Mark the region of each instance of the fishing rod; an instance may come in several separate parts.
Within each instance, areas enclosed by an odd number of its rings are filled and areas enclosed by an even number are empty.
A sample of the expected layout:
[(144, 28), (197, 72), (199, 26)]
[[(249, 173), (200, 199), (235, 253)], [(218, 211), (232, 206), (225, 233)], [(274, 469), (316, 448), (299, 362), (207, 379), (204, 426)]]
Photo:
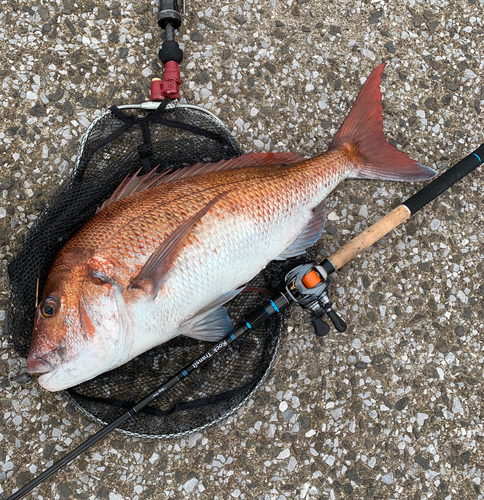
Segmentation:
[(330, 326), (322, 320), (327, 316), (338, 332), (346, 331), (346, 324), (333, 309), (327, 291), (330, 275), (352, 260), (360, 253), (373, 244), (481, 165), (484, 161), (484, 144), (460, 161), (374, 224), (354, 238), (319, 264), (313, 262), (296, 267), (285, 276), (285, 290), (277, 294), (247, 317), (241, 326), (152, 392), (115, 420), (101, 429), (87, 440), (5, 500), (18, 500), (79, 455), (113, 431), (164, 393), (186, 378), (191, 373), (228, 347), (233, 341), (249, 331), (259, 327), (273, 316), (282, 312), (293, 303), (311, 311), (313, 315), (309, 318), (318, 336), (328, 335)]

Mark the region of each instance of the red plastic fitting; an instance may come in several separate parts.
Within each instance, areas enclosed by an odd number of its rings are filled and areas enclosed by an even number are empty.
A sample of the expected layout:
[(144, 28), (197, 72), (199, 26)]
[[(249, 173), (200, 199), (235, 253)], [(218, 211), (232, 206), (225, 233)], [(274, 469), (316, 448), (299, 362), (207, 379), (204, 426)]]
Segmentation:
[(153, 79), (151, 83), (151, 101), (159, 101), (166, 98), (175, 99), (180, 97), (179, 87), (181, 82), (179, 67), (178, 63), (174, 61), (169, 61), (165, 63), (164, 76), (164, 80), (157, 78)]
[(162, 93), (162, 80), (159, 78), (153, 78), (151, 82), (151, 92), (150, 100), (153, 101), (160, 101), (164, 99), (164, 97)]

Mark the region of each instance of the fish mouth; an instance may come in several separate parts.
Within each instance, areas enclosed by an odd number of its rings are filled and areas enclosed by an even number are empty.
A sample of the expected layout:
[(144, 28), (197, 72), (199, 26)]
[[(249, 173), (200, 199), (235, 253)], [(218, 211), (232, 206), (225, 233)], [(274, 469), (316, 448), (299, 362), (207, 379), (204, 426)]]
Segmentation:
[(58, 370), (50, 362), (45, 359), (41, 358), (35, 358), (29, 359), (28, 357), (27, 362), (27, 370), (30, 375), (37, 374), (39, 375), (38, 381), (41, 387), (47, 390), (59, 390), (57, 389), (49, 389), (48, 383), (56, 373)]
[(27, 355), (27, 370), (29, 374), (45, 374), (54, 371), (58, 366), (60, 361), (62, 361), (65, 357), (65, 348), (61, 345), (60, 345), (47, 352), (35, 354), (35, 351)]
[(43, 374), (48, 373), (54, 370), (54, 368), (52, 364), (44, 359), (40, 358), (36, 358), (29, 360), (27, 366), (27, 370), (29, 374)]

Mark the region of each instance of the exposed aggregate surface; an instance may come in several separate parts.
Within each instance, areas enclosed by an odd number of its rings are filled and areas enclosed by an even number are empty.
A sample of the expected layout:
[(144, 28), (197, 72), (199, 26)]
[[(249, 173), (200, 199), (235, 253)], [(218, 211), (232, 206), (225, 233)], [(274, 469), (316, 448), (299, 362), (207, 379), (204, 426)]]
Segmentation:
[[(305, 322), (305, 313), (293, 310), (273, 372), (251, 401), (224, 422), (201, 433), (166, 441), (142, 440), (114, 433), (31, 493), (28, 498), (143, 499), (325, 499), (344, 498), (483, 499), (483, 471), (484, 269), (484, 225), (481, 212), (484, 175), (482, 167), (340, 271), (336, 277), (332, 296), (350, 329), (319, 340)], [(370, 71), (382, 61), (388, 61), (382, 86), (385, 132), (391, 142), (422, 163), (442, 172), (483, 143), (484, 71), (483, 46), (484, 0), (439, 1), (247, 0), (187, 1), (187, 13), (177, 39), (184, 44), (182, 101), (208, 108), (225, 122), (245, 151), (295, 151), (311, 156), (324, 152)], [(150, 78), (161, 72), (156, 55), (161, 32), (156, 24), (155, 2), (46, 0), (37, 3), (0, 1), (1, 150), (0, 179), (0, 322), (4, 320), (9, 293), (6, 265), (20, 246), (26, 229), (73, 164), (80, 138), (90, 122), (112, 104), (141, 102), (147, 99)], [(3, 334), (0, 367), (0, 494), (10, 494), (98, 429), (60, 396), (43, 391), (34, 380), (25, 386), (7, 379), (25, 367)], [(328, 197), (328, 225), (321, 241), (321, 256), (328, 255), (414, 192), (415, 186), (391, 182), (348, 180)]]

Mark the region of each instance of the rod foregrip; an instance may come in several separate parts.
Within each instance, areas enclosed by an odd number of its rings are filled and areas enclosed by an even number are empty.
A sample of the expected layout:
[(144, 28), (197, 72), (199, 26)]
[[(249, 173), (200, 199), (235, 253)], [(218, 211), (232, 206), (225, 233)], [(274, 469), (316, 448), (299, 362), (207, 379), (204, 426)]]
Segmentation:
[(355, 258), (361, 252), (372, 245), (400, 224), (410, 217), (411, 213), (409, 209), (404, 205), (400, 205), (378, 221), (350, 241), (330, 256), (329, 255), (328, 259), (334, 267), (336, 271)]

